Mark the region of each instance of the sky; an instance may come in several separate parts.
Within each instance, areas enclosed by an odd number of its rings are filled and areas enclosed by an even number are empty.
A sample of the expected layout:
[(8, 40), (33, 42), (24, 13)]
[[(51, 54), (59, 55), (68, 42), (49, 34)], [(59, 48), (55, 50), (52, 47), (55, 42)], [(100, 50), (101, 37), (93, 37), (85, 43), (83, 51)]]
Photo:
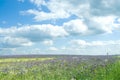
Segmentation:
[(120, 54), (120, 0), (0, 0), (0, 55), (13, 55), (34, 54), (60, 54), (79, 55), (104, 55), (108, 53), (112, 55)]

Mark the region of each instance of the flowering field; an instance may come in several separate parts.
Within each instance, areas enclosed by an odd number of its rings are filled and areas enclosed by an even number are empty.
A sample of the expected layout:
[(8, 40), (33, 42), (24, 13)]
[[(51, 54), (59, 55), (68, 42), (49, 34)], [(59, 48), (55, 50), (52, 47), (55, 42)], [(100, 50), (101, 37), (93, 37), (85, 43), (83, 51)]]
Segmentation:
[(0, 61), (0, 80), (120, 80), (120, 58), (115, 56), (74, 56), (70, 55), (72, 56), (49, 56), (45, 57), (23, 58), (1, 58)]

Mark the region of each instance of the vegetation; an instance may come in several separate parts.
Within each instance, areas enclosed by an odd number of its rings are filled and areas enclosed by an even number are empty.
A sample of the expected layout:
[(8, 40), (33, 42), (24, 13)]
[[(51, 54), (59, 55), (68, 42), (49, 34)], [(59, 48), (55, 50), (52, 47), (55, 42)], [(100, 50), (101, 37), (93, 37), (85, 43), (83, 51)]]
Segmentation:
[(0, 62), (22, 62), (33, 61), (37, 61), (35, 60), (40, 61), (41, 61), (53, 59), (54, 58), (6, 58), (4, 59), (0, 59)]
[(70, 56), (72, 57), (66, 57), (46, 58), (22, 58), (16, 59), (18, 58), (12, 59), (14, 58), (6, 59), (0, 59), (0, 80), (120, 80), (120, 63), (119, 59), (115, 60), (111, 58), (107, 59), (102, 57), (100, 58), (96, 57), (88, 58), (84, 58), (76, 57)]

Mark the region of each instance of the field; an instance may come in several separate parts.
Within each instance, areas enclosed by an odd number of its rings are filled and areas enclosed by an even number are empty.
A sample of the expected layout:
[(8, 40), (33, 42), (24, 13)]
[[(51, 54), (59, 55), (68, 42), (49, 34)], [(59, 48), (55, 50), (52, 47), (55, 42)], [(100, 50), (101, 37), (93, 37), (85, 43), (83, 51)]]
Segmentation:
[(80, 56), (70, 55), (65, 55), (57, 56), (59, 55), (47, 56), (49, 55), (45, 56), (38, 55), (34, 56), (32, 55), (30, 56), (4, 56), (0, 57), (0, 80), (120, 80), (120, 57), (118, 56), (86, 56), (78, 55)]

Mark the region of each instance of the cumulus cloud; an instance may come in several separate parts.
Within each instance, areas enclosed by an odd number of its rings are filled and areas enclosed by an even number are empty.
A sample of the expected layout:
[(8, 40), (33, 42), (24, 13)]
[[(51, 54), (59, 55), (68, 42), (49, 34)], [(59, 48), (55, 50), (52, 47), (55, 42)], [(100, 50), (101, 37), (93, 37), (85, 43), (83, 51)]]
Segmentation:
[[(55, 1), (57, 0), (52, 0), (45, 2), (44, 0), (40, 0), (40, 4), (38, 0), (32, 0), (32, 4), (33, 3), (36, 5), (40, 5), (38, 6), (42, 5), (46, 6), (50, 12), (49, 13), (47, 12), (37, 10), (31, 9), (24, 11), (23, 12), (24, 14), (28, 13), (26, 14), (31, 14), (35, 16), (34, 18), (36, 21), (47, 20), (53, 19), (57, 19), (60, 18), (58, 19), (62, 18), (66, 18), (70, 17), (70, 13), (68, 11), (70, 6), (66, 4), (66, 5), (64, 5), (65, 3), (64, 2), (66, 1), (59, 1), (61, 0)], [(58, 10), (59, 8), (59, 12)]]
[(22, 38), (8, 37), (1, 37), (0, 40), (0, 48), (13, 48), (27, 46), (32, 46), (33, 44), (34, 43), (26, 39)]
[(31, 0), (29, 1), (39, 7), (41, 5), (45, 5), (46, 4), (45, 0)]
[(42, 40), (44, 44), (47, 45), (53, 45), (53, 43), (51, 39), (57, 38), (60, 37), (65, 37), (69, 35), (64, 29), (63, 27), (59, 26), (54, 26), (49, 24), (46, 24), (42, 25), (28, 25), (20, 27), (3, 28), (0, 28), (0, 43), (1, 47), (5, 47), (9, 46), (10, 47), (25, 46), (30, 46), (34, 43), (38, 42), (42, 42)]
[[(96, 34), (111, 33), (115, 30), (118, 29), (118, 28), (114, 22), (113, 24), (113, 18), (115, 17), (108, 16), (106, 17), (95, 17), (91, 18), (94, 23), (95, 24), (91, 24), (91, 20), (87, 21), (83, 19), (77, 19), (71, 20), (67, 22), (66, 22), (61, 26), (55, 26), (50, 24), (36, 25), (22, 25), (22, 27), (16, 27), (4, 28), (0, 28), (0, 35), (2, 40), (5, 39), (3, 43), (3, 41), (1, 41), (2, 47), (3, 45), (5, 46), (9, 45), (14, 46), (25, 46), (32, 45), (32, 43), (40, 42), (40, 41), (42, 42), (43, 40), (43, 44), (46, 45), (53, 45), (52, 39), (60, 37), (64, 37), (72, 35), (72, 36), (79, 35), (85, 35), (83, 36), (87, 35)], [(87, 43), (84, 41), (79, 41), (78, 44), (76, 40), (75, 42), (76, 44), (87, 45), (92, 45), (101, 44), (104, 42), (97, 42)], [(84, 24), (86, 23), (90, 25), (88, 25)], [(118, 24), (117, 26), (119, 26)], [(14, 43), (15, 42), (17, 43)]]
[(67, 47), (67, 49), (69, 53), (73, 52), (77, 54), (82, 54), (87, 55), (85, 54), (89, 55), (87, 54), (99, 55), (103, 55), (104, 54), (105, 56), (108, 51), (110, 55), (111, 54), (119, 54), (120, 46), (120, 40), (115, 40), (101, 41), (87, 41), (79, 39), (73, 39), (75, 40), (71, 40), (69, 43), (69, 47)]
[(12, 36), (25, 38), (30, 39), (28, 40), (35, 42), (33, 41), (37, 42), (35, 41), (41, 41), (46, 39), (50, 39), (58, 37), (64, 37), (68, 35), (68, 34), (63, 28), (59, 26), (54, 26), (49, 24), (45, 24), (43, 25), (31, 25), (19, 27), (20, 28), (15, 27), (4, 29), (1, 28), (0, 31), (0, 35), (8, 36), (6, 35)]
[[(116, 17), (112, 16), (108, 16), (106, 17), (94, 17), (87, 21), (86, 19), (77, 19), (71, 20), (67, 22), (66, 22), (61, 26), (57, 26), (49, 24), (35, 25), (23, 25), (20, 27), (1, 28), (0, 29), (0, 37), (4, 39), (5, 42), (2, 42), (1, 40), (1, 44), (4, 45), (19, 46), (23, 46), (32, 45), (32, 43), (41, 42), (43, 41), (43, 44), (46, 45), (53, 45), (52, 39), (61, 37), (80, 35), (80, 36), (82, 35), (86, 36), (87, 35), (96, 34), (111, 33), (115, 30), (117, 30), (119, 25), (115, 23), (114, 23), (113, 19)], [(79, 43), (75, 42), (78, 44), (83, 44), (81, 45), (85, 44), (91, 46), (89, 45), (103, 44), (103, 42), (98, 42), (94, 43), (96, 42), (89, 43), (84, 41), (80, 41)], [(12, 45), (12, 42), (14, 42), (14, 40), (16, 41), (15, 45), (14, 43)], [(94, 21), (94, 24), (91, 23), (91, 21)], [(19, 42), (20, 39), (23, 42)], [(6, 38), (7, 38), (9, 39), (6, 40)]]
[(88, 42), (84, 40), (80, 40), (78, 39), (76, 40), (71, 40), (70, 43), (71, 45), (79, 47), (80, 46), (88, 47), (89, 46), (100, 46), (113, 45), (120, 45), (120, 40), (112, 41), (113, 40), (105, 41), (94, 41)]
[(51, 40), (47, 40), (43, 41), (43, 44), (47, 46), (52, 46), (53, 45), (53, 41)]
[(37, 21), (49, 20), (53, 19), (64, 18), (68, 18), (70, 15), (64, 11), (59, 11), (61, 12), (56, 11), (58, 12), (53, 12), (47, 13), (43, 11), (39, 11), (34, 9), (30, 9), (26, 11), (21, 11), (21, 14), (26, 15), (26, 14), (30, 14), (35, 15), (34, 19)]
[(63, 24), (63, 26), (67, 32), (68, 32), (73, 35), (79, 34), (80, 35), (85, 35), (88, 30), (88, 27), (85, 25), (83, 21), (79, 19), (74, 19), (76, 20), (72, 20)]
[[(22, 25), (18, 23), (18, 27), (4, 28), (0, 28), (0, 48), (5, 47), (11, 48), (23, 46), (30, 46), (34, 44), (35, 43), (40, 42), (45, 45), (50, 46), (49, 50), (54, 51), (58, 51), (58, 48), (56, 47), (50, 47), (53, 46), (54, 45), (52, 39), (57, 38), (59, 38), (69, 36), (71, 35), (75, 37), (77, 35), (81, 36), (101, 34), (109, 33), (113, 33), (115, 29), (116, 30), (119, 29), (120, 31), (120, 23), (119, 25), (120, 19), (119, 21), (120, 13), (120, 9), (119, 11), (120, 5), (120, 1), (118, 0), (73, 0), (28, 0), (35, 5), (36, 5), (36, 8), (32, 8), (27, 10), (21, 11), (21, 14), (28, 15), (32, 15), (35, 21), (54, 20), (58, 19), (67, 19), (66, 22), (63, 21), (62, 25), (60, 26), (48, 24), (34, 25)], [(71, 45), (79, 47), (93, 47), (100, 46), (119, 45), (120, 43), (120, 41), (119, 40), (113, 41), (94, 41), (76, 40), (71, 40), (70, 43)], [(61, 48), (62, 50), (66, 50), (67, 48), (66, 46)], [(70, 18), (74, 15), (76, 18), (77, 19)], [(17, 1), (24, 2), (24, 0), (23, 0), (19, 0)], [(48, 10), (49, 11), (45, 11), (44, 8)], [(88, 53), (90, 49), (87, 49), (88, 51)], [(72, 50), (72, 48), (68, 49), (71, 50)], [(92, 50), (97, 48), (95, 48), (91, 49)], [(83, 50), (83, 54), (85, 50)], [(61, 46), (59, 45), (58, 45), (59, 47)], [(68, 37), (67, 40), (69, 39)]]
[(69, 32), (71, 34), (83, 35), (90, 34), (99, 34), (108, 33), (112, 33), (115, 28), (118, 28), (119, 25), (117, 25), (113, 22), (115, 21), (117, 17), (120, 17), (120, 11), (118, 10), (120, 6), (119, 7), (119, 3), (120, 1), (116, 0), (110, 0), (112, 1), (106, 0), (102, 0), (98, 1), (94, 0), (61, 0), (51, 0), (47, 1), (43, 0), (30, 0), (30, 2), (36, 5), (37, 5), (38, 8), (42, 5), (46, 6), (49, 11), (50, 12), (46, 12), (42, 10), (32, 9), (30, 9), (22, 12), (25, 14), (30, 14), (34, 15), (34, 19), (37, 21), (39, 21), (55, 19), (67, 18), (73, 15), (77, 16), (78, 19), (69, 21), (70, 22), (63, 23), (63, 25), (67, 32)]
[(84, 46), (85, 44), (85, 46), (90, 44), (83, 40), (72, 40), (71, 39), (70, 44), (75, 45), (79, 45)]
[(88, 19), (84, 19), (84, 22), (88, 27), (91, 32), (96, 34), (107, 33), (112, 33), (113, 30), (116, 29), (117, 26), (115, 22), (114, 24), (114, 21), (116, 17), (114, 16), (108, 16), (104, 17), (93, 17)]
[[(53, 12), (55, 16), (56, 14), (56, 18), (65, 18), (70, 16), (62, 16), (66, 14), (68, 15), (72, 15), (73, 14), (80, 17), (84, 17), (97, 16), (107, 16), (109, 15), (120, 16), (120, 9), (119, 11), (120, 4), (119, 6), (120, 1), (118, 0), (110, 0), (112, 1), (106, 0), (98, 0), (100, 1), (92, 0), (66, 0), (68, 1), (64, 0), (51, 0), (46, 2), (43, 0), (29, 0), (33, 3), (38, 6), (38, 5), (40, 6), (41, 5), (45, 5), (50, 11), (50, 13), (46, 13), (44, 12), (38, 11), (38, 13), (42, 13), (47, 16), (48, 16), (49, 19), (51, 18), (49, 17), (51, 17), (52, 20), (53, 18), (53, 16), (51, 16), (48, 15), (52, 14)], [(39, 14), (35, 14), (30, 12), (30, 13), (36, 15), (34, 16), (40, 18), (38, 19), (36, 20), (40, 20), (42, 19), (39, 19), (43, 16)], [(58, 13), (60, 12), (61, 14)]]
[(49, 24), (47, 25), (35, 25), (24, 27), (18, 29), (18, 35), (16, 36), (19, 36), (27, 38), (31, 40), (32, 41), (39, 41), (47, 39), (50, 39), (58, 37), (63, 37), (68, 35), (68, 34), (62, 27), (50, 25)]
[(67, 22), (66, 21), (63, 25), (64, 28), (69, 34), (74, 35), (85, 35), (83, 36), (88, 35), (94, 35), (99, 34), (112, 33), (114, 30), (118, 30), (119, 28), (119, 24), (115, 23), (114, 21), (115, 17), (113, 16), (107, 16), (105, 17), (95, 17), (88, 19), (77, 19), (71, 20)]
[[(91, 10), (90, 12), (91, 14), (96, 16), (100, 16), (113, 15), (120, 16), (120, 10), (119, 9), (120, 5), (120, 1), (118, 0), (98, 0), (100, 1), (95, 0), (91, 0), (90, 2), (90, 6)], [(102, 12), (102, 13), (101, 14), (101, 12)]]

